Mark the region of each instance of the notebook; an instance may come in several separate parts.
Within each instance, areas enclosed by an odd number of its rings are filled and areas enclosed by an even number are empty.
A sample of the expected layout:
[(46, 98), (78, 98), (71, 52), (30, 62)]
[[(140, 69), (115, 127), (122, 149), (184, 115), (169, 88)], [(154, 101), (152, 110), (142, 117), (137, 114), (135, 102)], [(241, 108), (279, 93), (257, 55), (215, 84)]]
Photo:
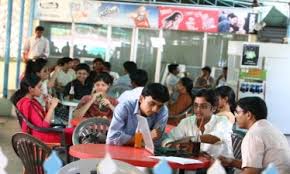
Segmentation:
[[(151, 132), (146, 118), (140, 115), (137, 115), (137, 117), (139, 124), (139, 128), (142, 134), (144, 143), (145, 145), (145, 149), (151, 153), (151, 154), (161, 156), (159, 155), (166, 156), (173, 156), (186, 157), (190, 157), (191, 155), (191, 154), (185, 151), (176, 149), (174, 148), (161, 147), (155, 148), (154, 145), (151, 135)], [(187, 140), (193, 137), (187, 137), (183, 139), (181, 140)]]

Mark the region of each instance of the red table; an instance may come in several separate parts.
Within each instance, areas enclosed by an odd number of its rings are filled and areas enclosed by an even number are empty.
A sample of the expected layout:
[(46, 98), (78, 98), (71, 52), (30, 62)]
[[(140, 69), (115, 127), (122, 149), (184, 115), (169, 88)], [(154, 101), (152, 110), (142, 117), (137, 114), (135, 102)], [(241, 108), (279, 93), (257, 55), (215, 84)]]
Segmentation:
[[(150, 158), (147, 156), (152, 156), (152, 154), (143, 148), (141, 149), (136, 148), (127, 146), (117, 146), (102, 144), (80, 144), (78, 145), (74, 145), (70, 147), (69, 154), (74, 157), (82, 159), (91, 158), (104, 158), (105, 154), (108, 153), (111, 155), (112, 159), (123, 161), (135, 166), (146, 167), (152, 168), (160, 160)], [(174, 169), (197, 170), (197, 169), (208, 168), (212, 161), (204, 157), (199, 157), (195, 159), (197, 159), (203, 162), (204, 163), (194, 164), (190, 164), (184, 165), (170, 162), (169, 165)]]

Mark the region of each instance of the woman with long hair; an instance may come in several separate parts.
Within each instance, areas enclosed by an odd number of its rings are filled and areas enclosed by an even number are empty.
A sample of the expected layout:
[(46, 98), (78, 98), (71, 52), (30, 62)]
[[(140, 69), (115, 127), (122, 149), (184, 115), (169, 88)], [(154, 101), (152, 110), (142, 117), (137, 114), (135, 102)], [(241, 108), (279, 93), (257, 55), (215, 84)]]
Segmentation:
[(167, 29), (172, 29), (177, 30), (179, 27), (179, 25), (183, 19), (182, 13), (177, 11), (177, 12), (172, 13), (171, 15), (166, 18), (163, 22), (163, 24), (162, 28)]
[(230, 122), (234, 124), (235, 120), (234, 112), (235, 108), (236, 105), (234, 104), (236, 103), (235, 98), (235, 94), (232, 88), (228, 86), (222, 86), (215, 89), (215, 92), (219, 100), (218, 104), (217, 111), (216, 115), (222, 116), (226, 116)]
[[(11, 101), (22, 114), (33, 124), (39, 127), (50, 128), (52, 123), (53, 115), (54, 110), (57, 105), (59, 101), (56, 97), (46, 101), (47, 105), (45, 110), (41, 105), (35, 98), (41, 96), (41, 78), (34, 74), (28, 74), (23, 79), (20, 84), (20, 89), (16, 91), (14, 95), (11, 97)], [(40, 132), (36, 130), (31, 130), (23, 121), (21, 127), (23, 132), (27, 132), (41, 140), (47, 143), (61, 143), (61, 135), (56, 133), (48, 133)], [(67, 128), (65, 131), (67, 135), (66, 138), (66, 142), (71, 145), (71, 140), (73, 129)]]
[(42, 58), (37, 58), (39, 59), (31, 59), (27, 62), (24, 74), (24, 78), (27, 76), (31, 76), (29, 75), (34, 74), (40, 78), (41, 84), (41, 94), (38, 98), (37, 96), (36, 98), (44, 108), (46, 99), (49, 97), (49, 89), (53, 87), (55, 85), (49, 81), (48, 82), (49, 76), (49, 69), (47, 65), (47, 60)]
[(193, 82), (190, 78), (186, 77), (184, 77), (180, 79), (176, 86), (176, 88), (178, 92), (179, 95), (177, 99), (174, 103), (170, 103), (168, 106), (170, 115), (176, 115), (181, 113), (187, 109), (188, 107), (192, 105), (192, 93), (191, 93), (193, 86)]

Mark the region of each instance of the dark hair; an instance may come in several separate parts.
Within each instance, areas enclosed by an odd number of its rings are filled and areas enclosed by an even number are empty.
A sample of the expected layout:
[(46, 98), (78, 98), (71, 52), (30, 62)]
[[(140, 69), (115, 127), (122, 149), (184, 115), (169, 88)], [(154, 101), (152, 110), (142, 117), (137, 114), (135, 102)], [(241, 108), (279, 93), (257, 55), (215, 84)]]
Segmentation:
[(34, 73), (34, 74), (38, 73), (46, 66), (47, 62), (47, 60), (42, 58), (37, 58), (39, 59), (31, 59), (27, 62), (25, 70), (24, 76), (28, 76), (30, 74)]
[(103, 62), (104, 67), (105, 67), (110, 71), (111, 70), (111, 66), (110, 62)]
[(29, 87), (35, 88), (34, 87), (40, 82), (41, 78), (34, 74), (30, 74), (26, 76), (22, 80), (20, 84), (20, 89), (18, 89), (10, 99), (12, 103), (16, 106), (17, 102), (26, 95), (29, 91)]
[(221, 68), (225, 71), (229, 70), (228, 69), (227, 65), (226, 67)]
[(207, 71), (210, 75), (211, 73), (211, 68), (208, 66), (206, 66), (202, 68), (202, 71)]
[(218, 99), (213, 89), (200, 89), (195, 96), (195, 98), (198, 97), (204, 97), (206, 101), (210, 103), (213, 107), (217, 106), (218, 102)]
[(101, 72), (97, 74), (94, 79), (93, 83), (95, 83), (99, 81), (102, 81), (109, 85), (112, 85), (113, 81), (113, 78), (109, 73), (105, 72)]
[(104, 61), (101, 57), (97, 57), (93, 60), (93, 64), (95, 64), (97, 62), (101, 62), (103, 65)]
[(259, 97), (246, 97), (241, 99), (237, 102), (237, 106), (238, 106), (243, 109), (244, 112), (248, 112), (247, 111), (251, 112), (254, 116), (256, 120), (265, 119), (267, 119), (267, 113), (268, 113), (266, 104), (263, 99), (262, 99)]
[(141, 69), (137, 69), (137, 70), (129, 74), (129, 76), (131, 80), (131, 82), (138, 86), (145, 86), (148, 80), (148, 75), (146, 71)]
[(127, 61), (123, 63), (123, 66), (124, 68), (129, 74), (137, 70), (137, 66), (135, 62), (131, 61)]
[(226, 98), (228, 98), (228, 102), (230, 107), (231, 112), (234, 113), (236, 107), (235, 94), (232, 88), (228, 86), (219, 86), (221, 87), (217, 87), (215, 90), (217, 98), (219, 95), (222, 98), (228, 97)]
[(234, 13), (230, 13), (229, 15), (228, 13), (228, 18), (233, 18), (237, 17)]
[(187, 93), (191, 96), (192, 96), (193, 80), (187, 77), (184, 77), (179, 80), (179, 81), (186, 89)]
[(183, 15), (179, 12), (175, 12), (164, 20), (166, 20), (166, 22), (173, 20), (174, 22), (176, 17), (178, 15)]
[(80, 70), (84, 70), (88, 72), (89, 73), (90, 73), (90, 69), (89, 65), (88, 65), (84, 63), (81, 63), (77, 65), (75, 70), (76, 72)]
[(177, 70), (177, 69), (179, 65), (177, 64), (172, 64), (168, 65), (168, 70), (171, 74), (172, 73), (176, 70)]
[(72, 61), (73, 61), (73, 59), (69, 57), (64, 57), (62, 58), (57, 61), (57, 65), (63, 66), (63, 65), (68, 63)]
[(37, 26), (35, 29), (35, 31), (44, 31), (44, 27), (42, 26)]
[(80, 59), (78, 58), (73, 58), (73, 61), (77, 61), (80, 62)]
[(169, 93), (167, 87), (166, 87), (163, 85), (159, 83), (149, 83), (151, 84), (147, 84), (142, 91), (141, 95), (144, 97), (149, 96), (151, 96), (153, 99), (163, 103), (167, 102), (169, 99)]

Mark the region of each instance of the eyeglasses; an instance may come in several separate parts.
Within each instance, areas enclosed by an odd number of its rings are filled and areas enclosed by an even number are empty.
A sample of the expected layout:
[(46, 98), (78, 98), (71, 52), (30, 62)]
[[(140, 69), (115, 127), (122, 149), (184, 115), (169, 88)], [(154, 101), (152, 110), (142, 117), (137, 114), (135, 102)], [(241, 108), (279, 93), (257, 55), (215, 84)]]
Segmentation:
[(195, 103), (193, 106), (194, 109), (198, 109), (199, 108), (203, 110), (205, 110), (211, 107), (211, 105), (206, 103), (202, 104), (199, 105)]
[(244, 113), (244, 111), (242, 110), (239, 111), (235, 110), (234, 113), (235, 115), (239, 115), (240, 113)]

